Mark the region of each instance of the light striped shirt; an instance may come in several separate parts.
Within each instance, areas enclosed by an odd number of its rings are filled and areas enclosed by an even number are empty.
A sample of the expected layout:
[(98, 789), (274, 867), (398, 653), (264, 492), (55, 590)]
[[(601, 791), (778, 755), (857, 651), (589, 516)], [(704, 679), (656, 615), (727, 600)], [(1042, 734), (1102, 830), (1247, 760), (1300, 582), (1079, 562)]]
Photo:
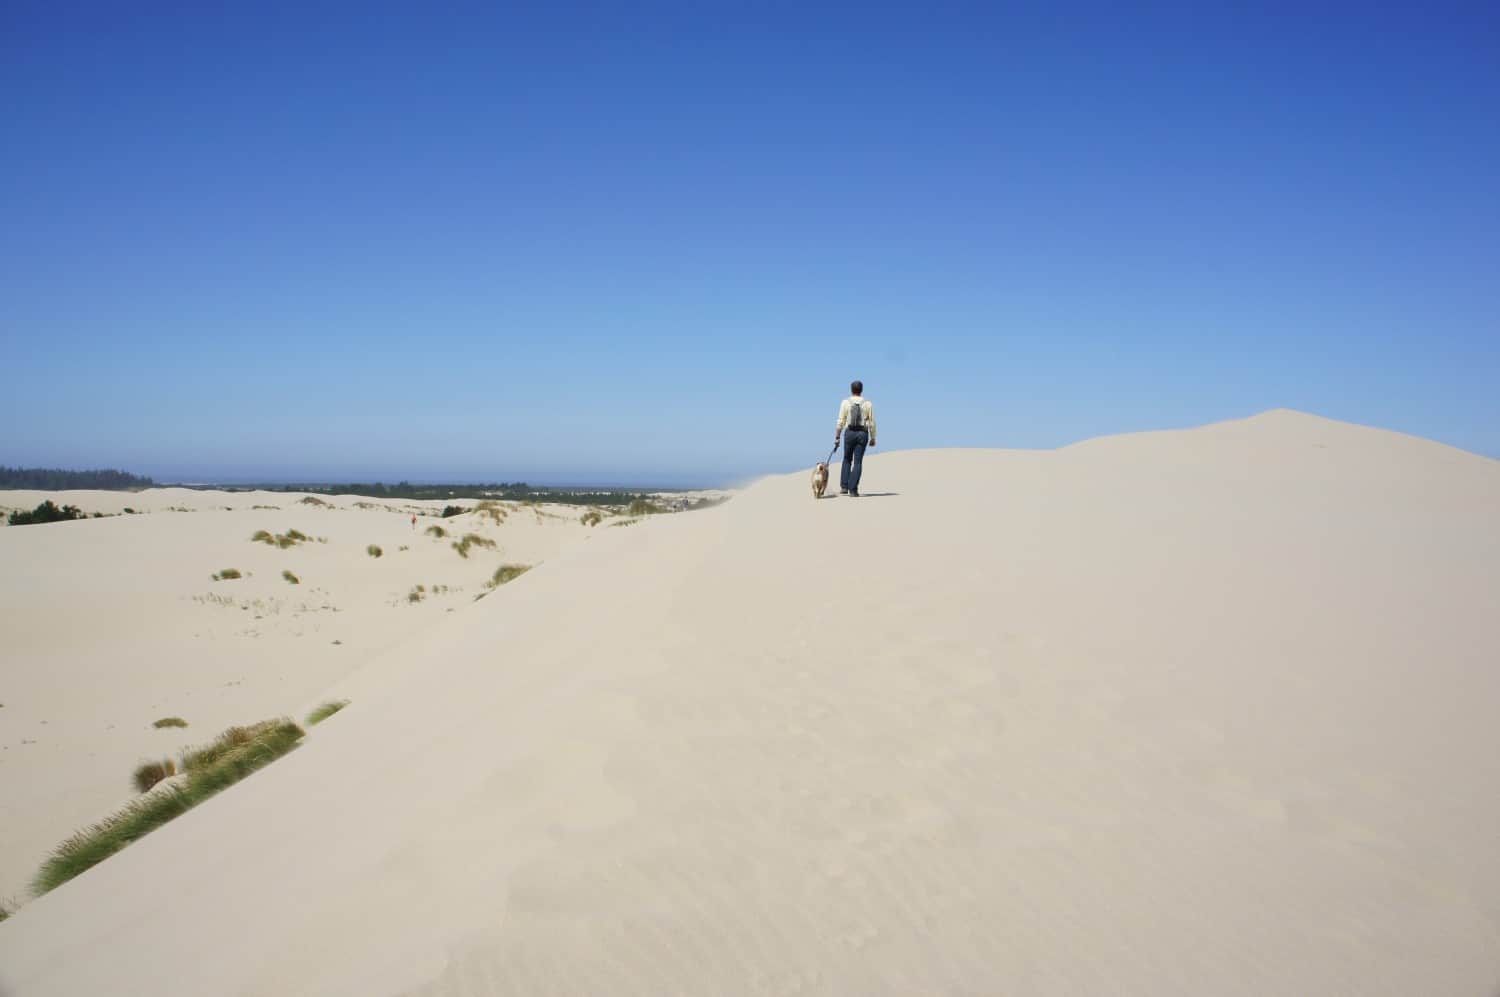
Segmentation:
[(856, 396), (852, 396), (842, 401), (839, 411), (835, 433), (837, 437), (841, 437), (843, 431), (850, 419), (852, 407), (857, 404), (861, 407), (863, 424), (869, 433), (869, 443), (872, 447), (876, 441), (876, 429), (873, 405), (869, 400)]

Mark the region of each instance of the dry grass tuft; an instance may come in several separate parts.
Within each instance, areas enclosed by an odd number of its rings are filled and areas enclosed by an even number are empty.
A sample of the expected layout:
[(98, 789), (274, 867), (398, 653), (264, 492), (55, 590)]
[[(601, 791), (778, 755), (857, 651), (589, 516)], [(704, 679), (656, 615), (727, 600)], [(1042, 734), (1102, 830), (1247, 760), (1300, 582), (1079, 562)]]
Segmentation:
[(439, 539), (444, 539), (450, 534), (442, 527), (438, 525), (431, 525), (424, 531), (426, 535)]
[(158, 729), (167, 728), (184, 728), (190, 725), (183, 718), (182, 717), (165, 717), (154, 721), (153, 727)]
[(370, 556), (376, 558), (383, 556), (383, 550), (379, 545), (371, 544), (366, 547), (366, 553)]
[(231, 568), (229, 569), (223, 569), (211, 576), (214, 581), (240, 579), (242, 575), (238, 569)]
[(580, 522), (587, 527), (591, 527), (599, 525), (603, 518), (600, 512), (596, 511), (590, 511), (584, 513), (580, 518)]
[(508, 510), (502, 503), (492, 500), (485, 500), (478, 503), (473, 511), (478, 515), (483, 515), (489, 517), (494, 525), (500, 525), (504, 523), (508, 515)]
[(500, 567), (495, 571), (491, 579), (487, 584), (487, 588), (496, 588), (513, 580), (531, 569), (532, 565), (516, 564), (507, 564)]
[(322, 507), (327, 507), (331, 504), (315, 496), (308, 495), (299, 500), (301, 504)]
[(475, 533), (464, 534), (461, 540), (451, 545), (463, 558), (468, 559), (470, 547), (479, 547), (485, 549), (496, 549), (496, 542)]
[(175, 762), (169, 758), (160, 761), (144, 763), (137, 767), (133, 775), (133, 782), (138, 792), (145, 793), (163, 780), (176, 774), (177, 770)]
[(310, 537), (296, 529), (290, 529), (284, 534), (273, 534), (266, 530), (262, 529), (256, 531), (251, 538), (252, 542), (260, 542), (283, 549), (290, 548), (300, 542), (311, 541)]
[(300, 584), (300, 580), (299, 577), (289, 570), (283, 570), (282, 575), (283, 579), (294, 585)]

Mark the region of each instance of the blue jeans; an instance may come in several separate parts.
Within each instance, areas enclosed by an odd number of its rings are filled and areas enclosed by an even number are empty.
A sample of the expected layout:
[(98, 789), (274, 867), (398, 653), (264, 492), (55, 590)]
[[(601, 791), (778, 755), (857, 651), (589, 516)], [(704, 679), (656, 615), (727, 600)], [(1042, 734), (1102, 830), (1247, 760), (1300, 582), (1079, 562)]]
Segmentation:
[(868, 430), (861, 428), (845, 428), (843, 440), (844, 452), (842, 461), (840, 483), (840, 488), (857, 494), (862, 470), (862, 460), (869, 439)]

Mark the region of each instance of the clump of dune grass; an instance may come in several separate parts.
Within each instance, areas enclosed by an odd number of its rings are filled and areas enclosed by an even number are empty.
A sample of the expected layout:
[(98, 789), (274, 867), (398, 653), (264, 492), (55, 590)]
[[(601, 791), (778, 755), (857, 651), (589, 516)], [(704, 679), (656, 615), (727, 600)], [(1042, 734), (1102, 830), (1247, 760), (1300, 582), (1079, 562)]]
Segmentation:
[(410, 603), (420, 603), (425, 597), (425, 586), (418, 584), (408, 593), (407, 600)]
[(251, 538), (252, 542), (259, 542), (282, 549), (290, 548), (300, 542), (308, 541), (312, 538), (295, 529), (290, 529), (284, 534), (273, 534), (266, 530), (262, 529), (256, 531)]
[(208, 770), (227, 762), (240, 763), (235, 760), (247, 753), (254, 754), (262, 747), (293, 743), (303, 735), (300, 729), (286, 717), (246, 726), (229, 727), (207, 746), (186, 751), (181, 755), (182, 767), (190, 774)]
[(580, 518), (580, 522), (587, 527), (597, 526), (601, 522), (603, 517), (599, 511), (587, 511)]
[(632, 501), (626, 510), (626, 515), (634, 517), (659, 514), (665, 511), (662, 507), (648, 500), (639, 498)]
[(428, 527), (424, 532), (428, 535), (438, 539), (445, 539), (449, 534), (443, 527), (434, 524)]
[(246, 727), (230, 728), (208, 748), (184, 755), (185, 785), (168, 787), (140, 798), (59, 844), (33, 879), (32, 888), (40, 896), (76, 876), (233, 783), (292, 750), (305, 733), (286, 717)]
[(3, 922), (9, 918), (10, 912), (7, 906), (3, 904), (0, 904), (0, 922)]
[(240, 579), (242, 575), (238, 569), (230, 568), (228, 569), (223, 569), (212, 576), (213, 581)]
[(316, 725), (349, 705), (349, 700), (337, 700), (323, 703), (307, 715), (306, 721), (309, 726)]
[(309, 495), (299, 500), (301, 504), (313, 506), (326, 507), (331, 504), (315, 496)]
[(289, 570), (283, 570), (282, 575), (283, 579), (289, 583), (295, 585), (300, 584), (300, 580), (299, 577)]
[(507, 508), (499, 502), (492, 500), (483, 500), (477, 504), (473, 511), (479, 515), (488, 516), (495, 525), (500, 525), (506, 520), (508, 513)]
[(461, 540), (451, 545), (463, 558), (468, 559), (470, 547), (478, 547), (486, 549), (494, 549), (498, 546), (495, 541), (474, 533), (468, 533), (463, 536)]
[(383, 556), (383, 550), (379, 545), (371, 544), (367, 546), (366, 551), (369, 556), (376, 558)]
[(182, 717), (165, 717), (154, 721), (153, 727), (158, 729), (167, 728), (184, 728), (190, 725)]
[(138, 792), (144, 793), (163, 780), (176, 774), (177, 770), (175, 762), (169, 758), (163, 760), (144, 763), (138, 766), (133, 774), (133, 782)]
[(639, 522), (640, 520), (636, 518), (630, 518), (626, 519), (623, 519), (610, 523), (609, 526), (614, 527), (620, 527), (633, 525)]
[(497, 568), (491, 579), (487, 584), (487, 588), (496, 588), (511, 581), (530, 570), (532, 566), (523, 564), (507, 564)]
[(186, 791), (177, 787), (170, 788), (135, 800), (101, 821), (80, 831), (57, 846), (33, 879), (32, 888), (37, 895), (42, 895), (80, 874), (176, 816), (187, 811), (195, 802)]

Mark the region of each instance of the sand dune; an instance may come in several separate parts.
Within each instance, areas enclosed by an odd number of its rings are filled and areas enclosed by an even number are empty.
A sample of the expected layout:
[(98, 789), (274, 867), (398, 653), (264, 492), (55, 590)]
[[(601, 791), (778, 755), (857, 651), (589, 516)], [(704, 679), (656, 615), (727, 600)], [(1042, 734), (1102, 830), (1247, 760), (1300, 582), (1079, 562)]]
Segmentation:
[[(143, 492), (0, 492), (0, 505), (29, 509), (49, 498), (113, 518), (0, 529), (0, 628), (7, 658), (0, 684), (0, 901), (20, 897), (47, 852), (74, 829), (97, 820), (133, 795), (128, 778), (136, 762), (202, 743), (225, 727), (290, 712), (300, 716), (330, 684), (383, 652), (473, 603), (500, 563), (536, 564), (598, 531), (580, 525), (578, 508), (505, 504), (504, 520), (477, 513), (441, 520), (442, 503), (276, 493), (153, 489)], [(250, 541), (257, 529), (280, 534), (295, 528), (312, 539), (284, 549)], [(496, 548), (473, 547), (463, 559), (451, 543), (470, 531), (496, 543)], [(187, 729), (153, 729), (152, 722), (168, 715), (187, 719)], [(243, 572), (240, 579), (215, 582), (211, 576), (228, 567)], [(418, 604), (406, 599), (416, 584), (427, 590)], [(435, 524), (452, 535), (440, 539), (425, 532)], [(366, 554), (371, 543), (382, 549), (379, 559)], [(291, 585), (281, 572), (292, 571), (299, 584)]]
[[(25, 908), (0, 928), (0, 994), (993, 994), (1488, 994), (1500, 983), (1500, 771), (1493, 712), (1500, 699), (1500, 463), (1401, 435), (1276, 411), (1198, 430), (1100, 439), (1051, 452), (943, 451), (886, 453), (867, 460), (866, 498), (811, 501), (803, 473), (762, 480), (724, 507), (606, 531), (554, 551), (536, 571), (306, 694), (354, 701), (292, 754)], [(221, 566), (216, 550), (192, 562), (196, 572)]]

